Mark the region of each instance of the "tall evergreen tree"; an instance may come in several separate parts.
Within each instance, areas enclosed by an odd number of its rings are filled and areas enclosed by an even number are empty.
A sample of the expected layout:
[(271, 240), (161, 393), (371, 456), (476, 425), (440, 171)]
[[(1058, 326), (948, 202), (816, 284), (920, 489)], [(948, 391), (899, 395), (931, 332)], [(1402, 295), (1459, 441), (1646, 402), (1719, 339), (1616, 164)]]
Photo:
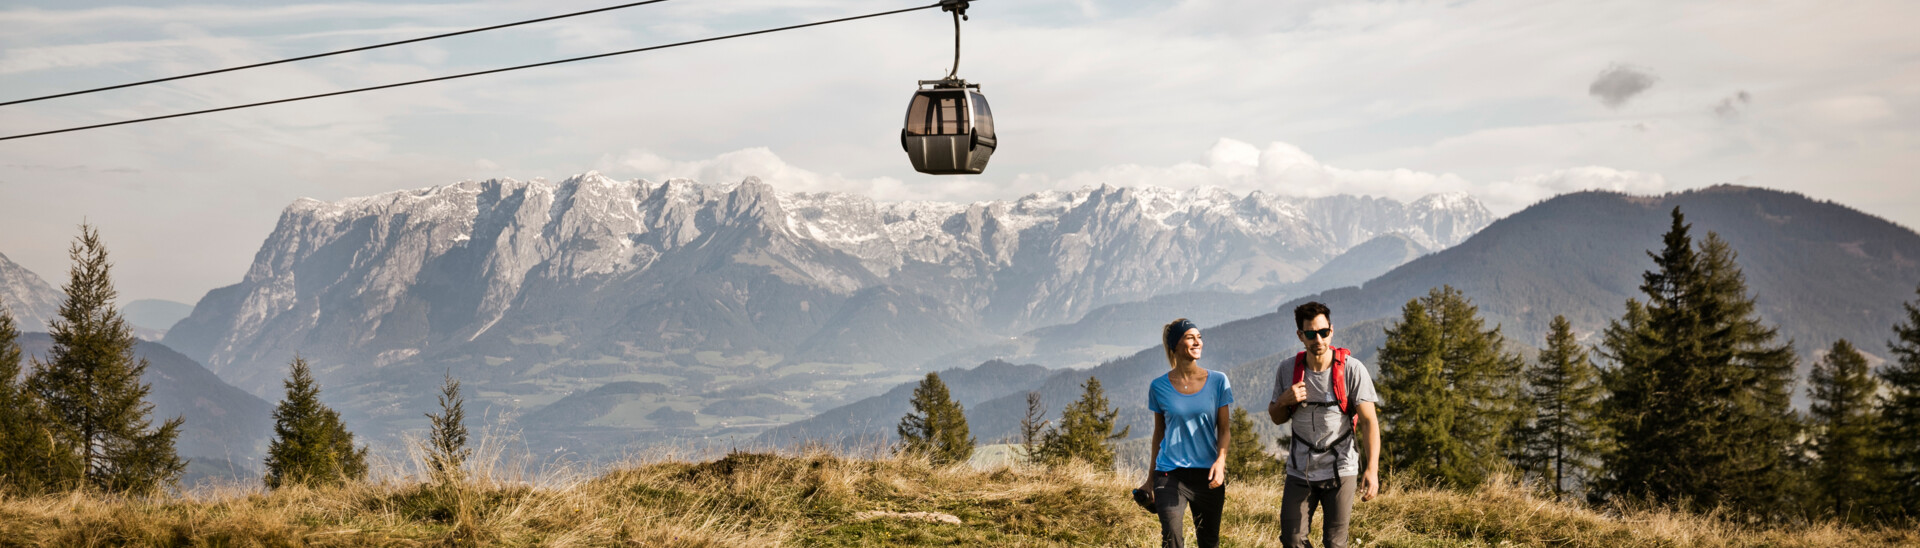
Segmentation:
[(975, 439), (970, 435), (962, 406), (951, 399), (948, 388), (936, 373), (930, 371), (913, 392), (912, 404), (914, 411), (903, 417), (896, 429), (903, 443), (902, 451), (927, 456), (936, 466), (966, 461), (974, 451)]
[(1878, 387), (1864, 356), (1845, 339), (1835, 342), (1825, 358), (1815, 363), (1809, 378), (1809, 389), (1813, 450), (1819, 457), (1814, 476), (1822, 502), (1837, 518), (1862, 518), (1861, 511), (1872, 507), (1871, 495), (1885, 479), (1878, 467), (1884, 462), (1877, 454), (1881, 442), (1877, 438), (1878, 416), (1874, 400)]
[(34, 395), (23, 386), (21, 374), (22, 352), (18, 342), (19, 333), (14, 320), (4, 306), (0, 304), (0, 490), (23, 494), (35, 494), (72, 486), (61, 484), (60, 479), (75, 476), (78, 460), (56, 447), (50, 431), (45, 427), (43, 406)]
[(1533, 412), (1530, 423), (1520, 433), (1520, 445), (1526, 467), (1535, 473), (1560, 497), (1592, 476), (1602, 449), (1602, 430), (1599, 412), (1604, 389), (1599, 373), (1585, 349), (1576, 342), (1569, 322), (1562, 316), (1556, 316), (1551, 324), (1546, 347), (1538, 357), (1537, 363), (1526, 371)]
[(1478, 485), (1514, 453), (1510, 430), (1523, 418), (1524, 395), (1518, 379), (1524, 362), (1519, 355), (1502, 351), (1506, 344), (1499, 327), (1487, 330), (1471, 302), (1461, 292), (1448, 286), (1433, 289), (1427, 296), (1404, 305), (1402, 319), (1387, 330), (1387, 340), (1379, 356), (1385, 432), (1383, 461), (1395, 469), (1458, 486)]
[(1379, 408), (1384, 426), (1382, 463), (1391, 470), (1429, 477), (1457, 475), (1450, 467), (1466, 461), (1468, 457), (1462, 444), (1450, 435), (1457, 412), (1448, 393), (1444, 362), (1437, 350), (1441, 345), (1438, 329), (1421, 299), (1413, 299), (1403, 306), (1401, 320), (1385, 330), (1386, 340), (1378, 355), (1380, 378), (1377, 387), (1385, 404)]
[(1908, 516), (1920, 516), (1920, 300), (1905, 303), (1906, 320), (1894, 326), (1896, 338), (1888, 343), (1896, 359), (1880, 368), (1879, 375), (1887, 391), (1879, 403), (1881, 417), (1880, 440), (1886, 444), (1884, 455), (1887, 480), (1880, 492), (1884, 494), (1882, 508)]
[(1057, 426), (1046, 431), (1037, 451), (1041, 461), (1051, 464), (1061, 464), (1074, 460), (1084, 461), (1104, 469), (1113, 467), (1115, 458), (1112, 442), (1126, 437), (1130, 430), (1128, 426), (1114, 432), (1118, 410), (1112, 408), (1097, 378), (1090, 376), (1084, 384), (1082, 397), (1066, 407)]
[(1266, 477), (1284, 473), (1283, 463), (1265, 451), (1260, 439), (1256, 424), (1250, 417), (1246, 409), (1234, 406), (1231, 414), (1230, 431), (1230, 441), (1228, 449), (1227, 472), (1242, 477)]
[(96, 230), (83, 224), (81, 234), (69, 251), (74, 263), (65, 289), (66, 298), (49, 329), (53, 342), (46, 362), (38, 362), (26, 385), (46, 405), (47, 425), (57, 446), (73, 448), (79, 461), (77, 476), (64, 479), (110, 492), (148, 493), (176, 483), (186, 464), (173, 449), (183, 419), (174, 418), (155, 428), (150, 420), (152, 405), (145, 399), (151, 387), (140, 380), (149, 363), (134, 356), (135, 337), (114, 304), (117, 294), (112, 284), (108, 254)]
[(463, 477), (464, 465), (472, 450), (467, 447), (468, 432), (464, 422), (463, 399), (460, 393), (460, 383), (448, 373), (444, 376), (443, 388), (438, 400), (441, 409), (439, 414), (427, 414), (431, 427), (427, 444), (427, 463), (429, 475), (434, 482), (446, 485), (457, 484)]
[(290, 376), (284, 383), (286, 395), (274, 411), (275, 435), (269, 446), (265, 464), (267, 471), (263, 481), (270, 490), (290, 485), (334, 485), (363, 478), (367, 470), (365, 448), (356, 449), (353, 444), (353, 434), (344, 427), (337, 412), (321, 402), (319, 396), (320, 389), (303, 358), (295, 357), (290, 366)]
[(1778, 511), (1781, 498), (1800, 489), (1790, 468), (1791, 446), (1800, 426), (1790, 407), (1795, 359), (1791, 344), (1775, 344), (1776, 330), (1760, 323), (1731, 248), (1712, 233), (1695, 248), (1682, 213), (1676, 207), (1660, 253), (1648, 252), (1656, 267), (1643, 275), (1644, 305), (1629, 300), (1627, 315), (1609, 327), (1605, 347), (1616, 366), (1606, 374), (1610, 395), (1604, 408), (1614, 437), (1614, 449), (1604, 461), (1609, 478), (1603, 483), (1608, 493), (1669, 502), (1684, 501), (1698, 510), (1722, 506), (1752, 512)]

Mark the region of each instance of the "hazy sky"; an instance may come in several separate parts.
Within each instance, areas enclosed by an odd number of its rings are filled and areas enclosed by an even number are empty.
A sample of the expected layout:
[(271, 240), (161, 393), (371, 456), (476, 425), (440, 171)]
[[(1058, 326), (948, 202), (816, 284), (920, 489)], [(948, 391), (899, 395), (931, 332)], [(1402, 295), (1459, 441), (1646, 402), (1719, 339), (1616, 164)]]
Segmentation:
[[(720, 184), (757, 174), (781, 190), (856, 191), (881, 199), (1003, 200), (1037, 190), (1099, 184), (1213, 185), (1297, 195), (1356, 193), (1410, 199), (1435, 191), (1468, 190), (1502, 215), (1568, 189), (1606, 188), (1648, 193), (1733, 183), (1785, 189), (1843, 203), (1912, 227), (1920, 224), (1920, 39), (1912, 38), (1920, 2), (1900, 1), (1300, 2), (1265, 0), (975, 0), (960, 75), (983, 84), (997, 116), (1002, 145), (982, 177), (935, 177), (912, 173), (896, 138), (914, 80), (944, 76), (952, 55), (951, 20), (932, 10), (819, 28), (388, 91), (0, 143), (0, 252), (59, 285), (65, 277), (67, 247), (82, 220), (99, 225), (114, 255), (123, 299), (160, 298), (192, 303), (210, 289), (239, 281), (282, 208), (300, 196), (327, 200), (494, 177), (559, 179), (592, 169), (621, 179), (686, 176)], [(309, 3), (15, 0), (0, 9), (0, 99), (12, 99), (293, 56), (611, 5), (624, 0)], [(328, 91), (635, 47), (917, 5), (931, 0), (676, 0), (618, 12), (194, 80), (0, 108), (0, 133), (6, 135)]]

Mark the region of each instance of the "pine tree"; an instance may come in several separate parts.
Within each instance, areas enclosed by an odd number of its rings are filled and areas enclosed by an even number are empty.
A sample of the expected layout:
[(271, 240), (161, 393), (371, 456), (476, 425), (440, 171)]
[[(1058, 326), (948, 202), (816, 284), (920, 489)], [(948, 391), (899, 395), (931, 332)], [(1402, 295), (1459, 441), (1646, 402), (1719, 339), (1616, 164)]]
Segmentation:
[(1447, 466), (1467, 460), (1463, 445), (1450, 436), (1456, 412), (1448, 393), (1437, 327), (1421, 299), (1412, 299), (1403, 307), (1401, 320), (1385, 330), (1386, 340), (1378, 356), (1381, 379), (1377, 386), (1385, 405), (1381, 406), (1383, 429), (1383, 466), (1400, 472), (1429, 477), (1453, 475)]
[(1235, 406), (1231, 414), (1227, 467), (1228, 473), (1244, 477), (1265, 477), (1284, 473), (1283, 463), (1266, 453), (1261, 443), (1256, 423), (1251, 419), (1246, 409)]
[(438, 400), (441, 410), (439, 414), (427, 414), (431, 425), (427, 447), (427, 464), (430, 477), (434, 482), (444, 485), (454, 485), (463, 479), (463, 466), (472, 452), (467, 446), (468, 432), (464, 424), (463, 399), (460, 394), (460, 383), (448, 372), (444, 378), (443, 388)]
[(943, 465), (965, 461), (971, 456), (976, 440), (970, 435), (962, 406), (950, 398), (948, 388), (935, 372), (929, 372), (913, 393), (912, 404), (914, 411), (903, 417), (896, 429), (903, 442), (902, 451), (909, 453), (924, 455), (936, 465)]
[(1499, 327), (1483, 331), (1484, 324), (1470, 300), (1448, 285), (1404, 305), (1402, 319), (1387, 330), (1388, 338), (1378, 358), (1382, 374), (1383, 422), (1389, 426), (1385, 431), (1383, 460), (1392, 468), (1457, 486), (1476, 486), (1514, 454), (1510, 430), (1524, 417), (1522, 386), (1517, 381), (1524, 362), (1519, 355), (1502, 352), (1506, 344)]
[(1533, 417), (1521, 434), (1522, 461), (1551, 487), (1554, 497), (1561, 497), (1571, 488), (1570, 483), (1582, 482), (1594, 475), (1596, 460), (1603, 448), (1601, 441), (1600, 406), (1603, 395), (1599, 372), (1590, 359), (1588, 353), (1575, 339), (1569, 322), (1562, 316), (1556, 316), (1550, 325), (1546, 348), (1540, 353), (1537, 363), (1525, 372), (1530, 388)]
[(1090, 376), (1084, 384), (1082, 397), (1065, 408), (1057, 426), (1044, 433), (1037, 453), (1041, 461), (1050, 464), (1062, 464), (1074, 460), (1084, 461), (1103, 469), (1113, 468), (1115, 457), (1112, 441), (1126, 438), (1130, 430), (1128, 426), (1114, 432), (1118, 410), (1112, 408), (1097, 378)]
[(1790, 466), (1790, 453), (1799, 425), (1790, 408), (1795, 358), (1791, 344), (1775, 344), (1776, 330), (1759, 323), (1731, 248), (1712, 233), (1695, 249), (1683, 216), (1677, 208), (1660, 253), (1649, 252), (1656, 268), (1643, 274), (1644, 305), (1629, 300), (1627, 315), (1609, 327), (1605, 344), (1615, 366), (1606, 376), (1610, 394), (1605, 407), (1615, 446), (1604, 461), (1608, 477), (1604, 484), (1607, 493), (1666, 502), (1683, 502), (1702, 510), (1722, 506), (1744, 511), (1779, 511), (1781, 498), (1800, 490)]
[(1858, 519), (1861, 510), (1871, 508), (1871, 499), (1864, 497), (1874, 492), (1884, 479), (1877, 467), (1884, 461), (1876, 454), (1880, 442), (1876, 440), (1878, 416), (1873, 401), (1878, 388), (1865, 357), (1843, 338), (1835, 343), (1825, 358), (1815, 363), (1809, 378), (1810, 415), (1813, 429), (1813, 450), (1819, 456), (1814, 475), (1822, 500), (1836, 517)]
[(267, 471), (263, 481), (270, 490), (290, 485), (335, 485), (364, 478), (367, 470), (365, 448), (354, 449), (352, 433), (346, 430), (336, 411), (323, 404), (319, 398), (319, 387), (312, 377), (305, 359), (296, 356), (290, 366), (290, 376), (284, 383), (286, 395), (274, 411), (275, 435), (269, 446), (265, 464)]
[(1020, 449), (1021, 457), (1030, 462), (1035, 461), (1042, 435), (1045, 429), (1050, 422), (1044, 419), (1045, 407), (1041, 399), (1041, 394), (1037, 391), (1029, 391), (1026, 396), (1026, 410), (1020, 423), (1021, 445)]
[(140, 381), (148, 362), (133, 355), (135, 340), (130, 327), (114, 306), (117, 293), (112, 284), (107, 252), (96, 230), (83, 224), (81, 235), (69, 250), (74, 262), (58, 317), (51, 322), (52, 347), (45, 363), (37, 361), (27, 386), (45, 404), (47, 424), (56, 446), (73, 448), (79, 462), (74, 475), (62, 480), (110, 492), (147, 493), (175, 484), (187, 464), (175, 454), (174, 443), (183, 420), (175, 417), (154, 429), (149, 419), (153, 406), (145, 400), (151, 386)]
[(4, 306), (0, 306), (0, 490), (29, 495), (42, 493), (72, 486), (60, 484), (60, 477), (74, 477), (78, 461), (56, 447), (50, 431), (44, 426), (44, 408), (34, 395), (22, 385), (21, 370), (22, 351), (18, 343), (19, 334), (14, 320)]
[(1906, 321), (1894, 326), (1896, 339), (1887, 343), (1896, 359), (1880, 368), (1879, 375), (1886, 389), (1878, 407), (1881, 415), (1880, 440), (1886, 444), (1883, 454), (1887, 479), (1882, 490), (1882, 508), (1907, 516), (1920, 516), (1920, 300), (1905, 303)]

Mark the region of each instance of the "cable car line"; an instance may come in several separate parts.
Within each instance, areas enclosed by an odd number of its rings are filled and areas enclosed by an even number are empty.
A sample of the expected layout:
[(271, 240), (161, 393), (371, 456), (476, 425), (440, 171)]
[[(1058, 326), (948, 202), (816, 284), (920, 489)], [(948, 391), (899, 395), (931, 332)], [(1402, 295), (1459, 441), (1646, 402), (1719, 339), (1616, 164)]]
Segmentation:
[(631, 3), (541, 18), (404, 40), (253, 64), (122, 84), (4, 102), (0, 102), (0, 106), (5, 106), (126, 88), (255, 68), (357, 52), (500, 29), (640, 6), (668, 1), (664, 0), (647, 0)]
[(740, 33), (722, 36), (571, 58), (390, 84), (209, 109), (143, 118), (0, 137), (1, 141), (87, 130), (256, 107), (343, 95), (520, 70), (643, 52), (805, 28), (878, 17), (939, 7), (952, 0), (915, 7)]

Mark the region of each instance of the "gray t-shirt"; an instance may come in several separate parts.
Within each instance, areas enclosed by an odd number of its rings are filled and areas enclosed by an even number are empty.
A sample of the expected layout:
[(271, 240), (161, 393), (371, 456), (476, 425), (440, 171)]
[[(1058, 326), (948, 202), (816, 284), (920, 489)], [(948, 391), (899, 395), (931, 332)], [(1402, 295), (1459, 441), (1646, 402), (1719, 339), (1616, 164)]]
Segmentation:
[[(1314, 455), (1308, 445), (1323, 446), (1353, 430), (1353, 420), (1342, 414), (1338, 406), (1300, 405), (1293, 414), (1290, 423), (1293, 435), (1301, 439), (1288, 441), (1287, 474), (1310, 481), (1319, 481), (1358, 475), (1360, 466), (1356, 445), (1357, 431), (1325, 453)], [(1349, 356), (1345, 361), (1344, 379), (1347, 387), (1349, 405), (1357, 416), (1357, 406), (1362, 402), (1378, 402), (1379, 398), (1367, 369), (1358, 359)], [(1308, 402), (1335, 402), (1336, 398), (1330, 387), (1331, 369), (1315, 373), (1309, 365), (1304, 378)], [(1294, 360), (1288, 358), (1277, 368), (1274, 392), (1271, 402), (1276, 402), (1291, 385)]]

